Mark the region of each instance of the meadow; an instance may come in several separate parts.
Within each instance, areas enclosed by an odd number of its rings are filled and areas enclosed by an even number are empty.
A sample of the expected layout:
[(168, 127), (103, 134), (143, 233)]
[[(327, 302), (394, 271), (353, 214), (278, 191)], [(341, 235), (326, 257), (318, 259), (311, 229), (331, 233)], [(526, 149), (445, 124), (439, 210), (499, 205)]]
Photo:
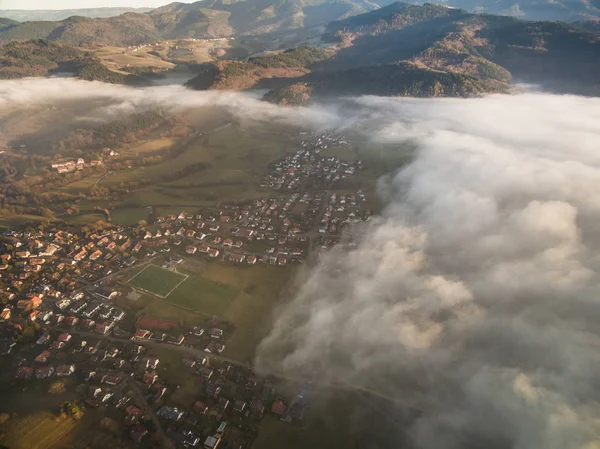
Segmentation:
[(226, 284), (219, 283), (208, 279), (195, 277), (190, 277), (176, 288), (167, 298), (168, 302), (189, 310), (207, 315), (214, 315), (218, 316), (222, 315), (236, 298), (238, 291), (236, 287)]

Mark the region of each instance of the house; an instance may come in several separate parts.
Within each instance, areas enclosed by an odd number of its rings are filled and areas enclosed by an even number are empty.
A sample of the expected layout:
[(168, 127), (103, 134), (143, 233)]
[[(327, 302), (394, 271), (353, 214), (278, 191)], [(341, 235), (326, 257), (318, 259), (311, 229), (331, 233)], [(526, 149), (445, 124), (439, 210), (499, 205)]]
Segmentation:
[(183, 366), (187, 368), (192, 368), (196, 365), (196, 361), (192, 359), (184, 358), (182, 361)]
[(224, 412), (228, 407), (230, 402), (228, 399), (221, 397), (220, 397), (218, 401), (218, 407), (221, 412)]
[(190, 430), (179, 430), (171, 433), (171, 438), (176, 442), (181, 444), (186, 447), (195, 447), (199, 445), (200, 439), (197, 435)]
[(139, 424), (137, 424), (131, 428), (129, 434), (131, 438), (134, 442), (138, 444), (142, 442), (142, 441), (147, 434), (148, 436), (148, 430), (143, 426)]
[(150, 331), (142, 329), (137, 329), (132, 338), (132, 340), (136, 341), (141, 340), (148, 340), (151, 338), (152, 334)]
[(41, 345), (47, 344), (50, 340), (51, 337), (47, 330), (44, 330), (44, 331), (41, 336), (40, 336), (36, 342), (36, 344)]
[(11, 316), (11, 309), (7, 307), (5, 307), (0, 315), (0, 318), (5, 320), (9, 320)]
[(241, 400), (237, 400), (234, 402), (233, 409), (234, 411), (242, 413), (246, 408), (247, 404), (245, 401)]
[(94, 369), (88, 369), (84, 371), (84, 379), (87, 383), (95, 378), (97, 373), (96, 372)]
[(225, 332), (221, 329), (217, 328), (213, 328), (210, 332), (210, 337), (214, 339), (219, 339), (223, 337), (224, 333)]
[(245, 255), (241, 254), (230, 254), (229, 259), (232, 263), (236, 263), (239, 264), (243, 263), (246, 257)]
[(193, 246), (187, 246), (186, 249), (186, 253), (192, 255), (196, 253), (198, 249), (197, 247)]
[(132, 420), (137, 418), (143, 415), (142, 411), (134, 405), (130, 405), (125, 408), (125, 413), (128, 419)]
[(154, 384), (158, 379), (158, 376), (156, 372), (152, 371), (144, 374), (143, 379), (142, 377), (142, 382), (149, 387), (150, 386)]
[(110, 391), (102, 391), (98, 398), (103, 403), (104, 403), (108, 402), (111, 397), (112, 397), (114, 393)]
[(30, 299), (19, 300), (17, 303), (17, 308), (20, 309), (25, 310), (29, 310), (36, 309), (41, 306), (42, 302), (42, 299), (38, 296), (34, 296)]
[(151, 369), (156, 369), (159, 363), (159, 359), (157, 358), (151, 358), (150, 357), (142, 359), (142, 363), (145, 367), (146, 369), (150, 368)]
[(205, 352), (212, 353), (219, 352), (217, 353), (221, 353), (225, 350), (225, 345), (222, 343), (212, 340), (205, 349)]
[(156, 383), (158, 384), (154, 384), (151, 388), (154, 392), (154, 399), (155, 401), (161, 399), (167, 391), (167, 387), (165, 385)]
[(124, 377), (120, 375), (115, 375), (107, 374), (102, 377), (102, 378), (101, 382), (106, 384), (108, 385), (115, 386), (119, 384), (123, 381)]
[(60, 377), (65, 376), (69, 376), (74, 373), (75, 369), (75, 365), (71, 364), (69, 365), (62, 365), (57, 367), (56, 371), (56, 375)]
[(208, 256), (212, 258), (215, 258), (219, 256), (220, 252), (219, 250), (214, 248), (210, 248), (207, 252)]
[(184, 412), (180, 410), (176, 407), (164, 405), (157, 411), (157, 415), (167, 420), (176, 422), (180, 420), (184, 416)]
[(96, 323), (96, 332), (97, 332), (103, 335), (106, 335), (110, 333), (115, 325), (115, 324), (114, 320), (110, 322)]
[(252, 265), (256, 264), (257, 260), (257, 257), (255, 256), (247, 256), (246, 258), (246, 262), (251, 265)]
[(106, 300), (112, 300), (118, 296), (119, 292), (110, 288), (106, 287), (100, 287), (96, 292), (97, 295)]
[(204, 402), (200, 401), (196, 401), (193, 406), (193, 410), (197, 413), (203, 415), (207, 413), (208, 409), (208, 408)]
[(60, 341), (54, 341), (51, 346), (51, 350), (52, 349), (56, 350), (64, 348), (66, 345), (64, 342)]
[(206, 385), (205, 390), (206, 396), (213, 397), (217, 398), (221, 391), (221, 387), (212, 382), (210, 382)]
[(50, 351), (46, 350), (45, 350), (37, 356), (34, 360), (39, 363), (46, 363), (49, 359), (51, 356), (51, 355)]
[(167, 343), (175, 345), (179, 345), (178, 346), (182, 344), (185, 338), (186, 337), (182, 334), (181, 333), (178, 337), (174, 337), (174, 336), (168, 338)]
[(113, 401), (112, 401), (116, 408), (121, 409), (127, 405), (131, 400), (132, 399), (128, 396), (122, 393), (117, 392), (113, 397)]
[(274, 401), (271, 408), (271, 412), (279, 416), (283, 416), (285, 413), (286, 409), (286, 405), (280, 400), (275, 400), (277, 401)]
[(202, 367), (199, 371), (200, 375), (204, 378), (206, 379), (210, 379), (213, 375), (214, 374), (214, 370), (212, 368), (206, 367)]
[(69, 342), (72, 338), (72, 335), (67, 333), (63, 333), (58, 336), (58, 341), (64, 342), (65, 343)]
[(35, 372), (35, 376), (37, 380), (45, 379), (49, 378), (53, 376), (55, 372), (55, 368), (51, 366), (44, 366), (46, 367), (38, 368)]
[(264, 413), (264, 409), (265, 409), (263, 402), (259, 400), (253, 400), (252, 403), (251, 407), (251, 411), (254, 417), (258, 419), (261, 419)]
[(214, 436), (208, 436), (205, 441), (203, 445), (204, 449), (217, 449), (221, 441), (221, 436), (217, 435), (212, 435)]
[(15, 375), (15, 378), (28, 380), (32, 378), (34, 374), (34, 369), (30, 367), (24, 366), (20, 366), (22, 367), (19, 367)]

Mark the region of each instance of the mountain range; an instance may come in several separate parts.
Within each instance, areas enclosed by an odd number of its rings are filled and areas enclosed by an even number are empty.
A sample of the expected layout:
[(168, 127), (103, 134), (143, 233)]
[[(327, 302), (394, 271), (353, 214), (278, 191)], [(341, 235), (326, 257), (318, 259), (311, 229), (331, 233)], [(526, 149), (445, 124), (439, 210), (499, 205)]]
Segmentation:
[(11, 19), (19, 22), (32, 21), (58, 21), (66, 19), (72, 16), (80, 16), (94, 18), (118, 16), (127, 12), (133, 12), (142, 13), (151, 11), (152, 8), (107, 7), (106, 7), (100, 8), (65, 9), (55, 10), (51, 9), (45, 10), (29, 10), (7, 9), (0, 9), (0, 17)]
[(238, 89), (261, 88), (271, 89), (266, 98), (272, 101), (287, 103), (304, 103), (314, 96), (360, 94), (427, 96), (468, 96), (488, 92), (506, 92), (516, 82), (541, 84), (555, 91), (592, 95), (600, 95), (600, 82), (597, 75), (600, 64), (600, 35), (589, 33), (576, 26), (558, 22), (536, 22), (519, 20), (512, 17), (469, 13), (463, 10), (429, 4), (419, 6), (398, 2), (378, 10), (331, 23), (323, 31), (322, 40), (333, 44), (326, 50), (321, 50), (310, 59), (296, 56), (311, 53), (306, 49), (292, 49), (280, 54), (240, 61), (219, 61), (187, 84), (196, 89)]
[[(167, 39), (191, 37), (207, 38), (240, 35), (254, 35), (312, 28), (372, 11), (391, 4), (392, 0), (203, 0), (192, 3), (174, 3), (149, 11), (139, 10), (110, 17), (104, 15), (120, 13), (128, 9), (100, 9), (26, 12), (4, 11), (4, 17), (12, 20), (4, 20), (0, 25), (0, 43), (18, 40), (46, 39), (73, 45), (98, 44), (125, 46), (154, 42)], [(443, 6), (460, 8), (473, 12), (505, 14), (536, 20), (552, 20), (575, 21), (600, 20), (600, 0), (522, 0), (520, 4), (513, 0), (443, 0)], [(41, 17), (48, 20), (35, 20)], [(597, 26), (598, 21), (590, 26)]]
[(20, 23), (10, 22), (0, 26), (0, 42), (7, 42), (16, 40), (47, 39), (72, 45), (98, 44), (124, 46), (155, 42), (167, 39), (193, 37), (207, 38), (214, 37), (223, 37), (242, 34), (253, 35), (298, 29), (320, 25), (376, 9), (391, 3), (390, 0), (246, 0), (239, 1), (220, 0), (206, 0), (189, 4), (174, 3), (153, 10), (147, 13), (137, 13), (129, 12), (115, 17), (103, 18), (94, 18), (75, 16), (59, 21), (32, 21)]

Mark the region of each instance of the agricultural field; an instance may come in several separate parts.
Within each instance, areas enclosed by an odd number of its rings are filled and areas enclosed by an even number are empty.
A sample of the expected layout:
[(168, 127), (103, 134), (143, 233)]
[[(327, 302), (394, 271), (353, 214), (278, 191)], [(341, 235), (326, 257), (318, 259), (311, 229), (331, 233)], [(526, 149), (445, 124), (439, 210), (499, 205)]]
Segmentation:
[(160, 297), (166, 297), (176, 289), (177, 287), (188, 279), (187, 275), (182, 274), (153, 265), (149, 265), (130, 279), (129, 284), (133, 287), (150, 293)]
[(39, 412), (33, 414), (27, 415), (15, 420), (12, 420), (8, 423), (5, 436), (0, 442), (4, 446), (13, 449), (45, 449), (53, 447), (67, 447), (72, 433), (78, 423), (74, 418), (58, 416), (48, 412)]

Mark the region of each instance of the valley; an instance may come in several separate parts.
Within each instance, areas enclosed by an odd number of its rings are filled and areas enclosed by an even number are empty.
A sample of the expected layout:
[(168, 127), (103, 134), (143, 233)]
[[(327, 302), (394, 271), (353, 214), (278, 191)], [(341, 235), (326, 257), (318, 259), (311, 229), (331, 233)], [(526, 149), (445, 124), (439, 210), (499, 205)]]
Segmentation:
[(600, 213), (593, 194), (600, 176), (597, 154), (600, 86), (600, 8), (593, 2), (455, 0), (418, 4), (385, 0), (205, 0), (143, 9), (136, 3), (78, 10), (0, 10), (0, 449), (122, 448), (199, 449), (463, 449), (467, 448), (590, 449), (598, 446), (600, 398), (594, 381), (600, 365), (596, 314), (599, 279), (594, 222)]

